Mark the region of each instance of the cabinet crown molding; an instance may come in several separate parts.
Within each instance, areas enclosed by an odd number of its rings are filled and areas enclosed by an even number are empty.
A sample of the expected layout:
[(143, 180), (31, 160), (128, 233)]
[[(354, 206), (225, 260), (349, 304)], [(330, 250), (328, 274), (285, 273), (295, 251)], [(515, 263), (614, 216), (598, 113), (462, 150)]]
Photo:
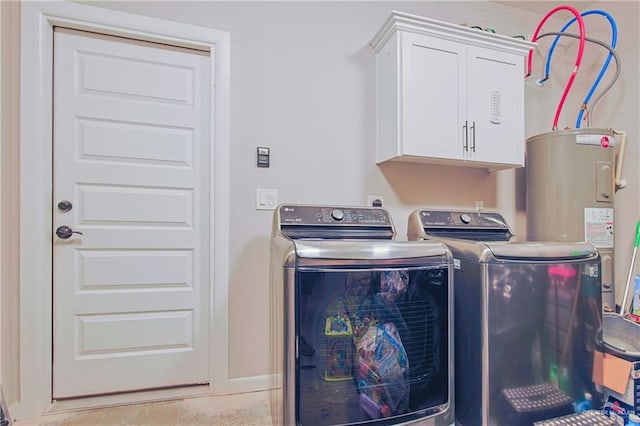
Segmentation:
[(489, 47), (493, 49), (524, 56), (538, 44), (532, 42), (463, 26), (394, 10), (377, 33), (368, 44), (377, 54), (394, 33), (401, 31), (427, 35), (453, 41), (461, 42), (482, 47)]

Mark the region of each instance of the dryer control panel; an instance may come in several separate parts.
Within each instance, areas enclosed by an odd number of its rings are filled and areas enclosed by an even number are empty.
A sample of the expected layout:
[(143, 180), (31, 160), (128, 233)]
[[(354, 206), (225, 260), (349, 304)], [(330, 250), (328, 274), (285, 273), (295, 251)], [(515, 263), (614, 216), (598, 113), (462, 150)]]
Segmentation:
[[(504, 218), (497, 212), (470, 211), (418, 210), (413, 213), (409, 225), (408, 233), (410, 238), (444, 237), (480, 241), (509, 241), (513, 236)], [(414, 220), (417, 215), (418, 220)]]
[(421, 222), (426, 227), (442, 226), (449, 227), (478, 228), (507, 229), (509, 228), (502, 216), (498, 213), (492, 212), (464, 211), (443, 211), (421, 210), (420, 213)]

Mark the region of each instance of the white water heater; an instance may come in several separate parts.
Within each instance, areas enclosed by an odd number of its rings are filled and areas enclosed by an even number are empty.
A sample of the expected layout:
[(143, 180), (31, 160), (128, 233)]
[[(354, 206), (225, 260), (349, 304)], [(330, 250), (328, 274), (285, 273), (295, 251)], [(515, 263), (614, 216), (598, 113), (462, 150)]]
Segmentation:
[(602, 301), (604, 310), (615, 310), (614, 279), (614, 217), (616, 141), (612, 130), (588, 128), (549, 132), (528, 138), (526, 145), (526, 183), (527, 239), (531, 241), (564, 241), (569, 242), (586, 241), (596, 247), (601, 256), (602, 266)]

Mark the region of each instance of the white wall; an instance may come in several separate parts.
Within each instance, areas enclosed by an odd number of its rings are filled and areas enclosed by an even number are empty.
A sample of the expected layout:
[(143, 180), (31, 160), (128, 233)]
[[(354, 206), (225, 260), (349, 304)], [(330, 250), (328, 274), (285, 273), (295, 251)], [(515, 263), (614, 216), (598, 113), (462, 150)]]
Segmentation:
[[(491, 27), (505, 35), (532, 34), (541, 18), (540, 14), (486, 2), (255, 2), (153, 3), (144, 2), (108, 3), (102, 6), (226, 30), (231, 32), (231, 163), (232, 175), (230, 271), (230, 376), (241, 377), (269, 373), (264, 355), (267, 347), (269, 237), (272, 213), (255, 210), (255, 188), (278, 188), (280, 202), (307, 203), (363, 204), (367, 194), (382, 194), (401, 234), (405, 232), (408, 213), (419, 206), (473, 207), (476, 200), (483, 200), (486, 208), (499, 208), (507, 217), (518, 234), (525, 233), (523, 170), (489, 174), (481, 170), (408, 164), (375, 165), (373, 149), (375, 141), (375, 58), (367, 44), (392, 9), (418, 14), (446, 21)], [(628, 68), (607, 106), (603, 100), (599, 110), (605, 127), (627, 128), (632, 141), (637, 139), (636, 119), (638, 111), (636, 103), (637, 83), (628, 76), (637, 70), (637, 53), (633, 46), (637, 38), (637, 3), (607, 2), (603, 6), (618, 18), (620, 26), (635, 33), (620, 33), (620, 51)], [(541, 91), (532, 80), (527, 82), (527, 137), (551, 130), (552, 115), (568, 73), (561, 73)], [(259, 170), (255, 165), (256, 146), (269, 146), (272, 151), (272, 168)], [(620, 198), (622, 208), (634, 209), (639, 191), (630, 187)], [(545, 28), (558, 29), (569, 16), (561, 13), (547, 22)], [(576, 93), (592, 83), (586, 78), (576, 80)], [(573, 126), (573, 114), (562, 115), (561, 124)], [(617, 232), (618, 241), (622, 246), (630, 240)], [(636, 90), (621, 99), (618, 95), (635, 86)], [(633, 229), (621, 219), (617, 228)], [(630, 149), (630, 158), (638, 158), (638, 152)], [(542, 65), (542, 58), (537, 56), (537, 64)], [(624, 268), (617, 262), (617, 272)]]
[(7, 405), (10, 406), (18, 400), (19, 386), (18, 370), (19, 360), (19, 309), (18, 254), (19, 250), (17, 229), (19, 225), (18, 202), (18, 174), (19, 106), (19, 86), (20, 2), (4, 2), (0, 3), (1, 14), (0, 21), (0, 84), (1, 88), (0, 103), (0, 203), (2, 210), (0, 218), (0, 381)]
[[(408, 213), (421, 206), (473, 208), (476, 200), (483, 200), (487, 209), (500, 209), (519, 236), (525, 234), (524, 169), (489, 174), (483, 170), (412, 164), (375, 165), (375, 57), (367, 44), (393, 9), (451, 22), (490, 27), (505, 35), (531, 34), (543, 15), (489, 2), (364, 2), (162, 2), (90, 2), (94, 5), (230, 31), (231, 39), (231, 148), (230, 338), (229, 371), (232, 378), (268, 375), (268, 276), (271, 212), (255, 210), (255, 188), (278, 188), (280, 202), (352, 205), (364, 204), (367, 194), (382, 194), (401, 234), (405, 233)], [(633, 223), (638, 211), (637, 167), (629, 165), (637, 161), (638, 111), (638, 16), (638, 4), (606, 1), (601, 5), (616, 16), (622, 28), (619, 50), (624, 62), (625, 74), (616, 87), (615, 95), (600, 104), (600, 118), (593, 124), (626, 129), (630, 134), (629, 158), (626, 167), (630, 188), (620, 194), (616, 237), (621, 247), (627, 247)], [(542, 89), (531, 79), (526, 88), (527, 136), (549, 131), (564, 79), (559, 76)], [(269, 170), (256, 168), (256, 146), (270, 146), (273, 158)], [(557, 30), (569, 15), (560, 14), (546, 25)], [(617, 257), (615, 273), (622, 273), (628, 258)], [(573, 117), (563, 116), (562, 125), (573, 126)], [(591, 83), (585, 80), (576, 84), (584, 89)]]

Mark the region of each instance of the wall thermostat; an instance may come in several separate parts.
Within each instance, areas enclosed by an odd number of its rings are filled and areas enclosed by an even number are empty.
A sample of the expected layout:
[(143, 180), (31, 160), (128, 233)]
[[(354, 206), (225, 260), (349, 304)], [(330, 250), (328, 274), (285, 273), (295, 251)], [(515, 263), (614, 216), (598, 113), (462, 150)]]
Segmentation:
[(269, 168), (270, 164), (270, 148), (264, 147), (258, 147), (257, 150), (257, 167)]

